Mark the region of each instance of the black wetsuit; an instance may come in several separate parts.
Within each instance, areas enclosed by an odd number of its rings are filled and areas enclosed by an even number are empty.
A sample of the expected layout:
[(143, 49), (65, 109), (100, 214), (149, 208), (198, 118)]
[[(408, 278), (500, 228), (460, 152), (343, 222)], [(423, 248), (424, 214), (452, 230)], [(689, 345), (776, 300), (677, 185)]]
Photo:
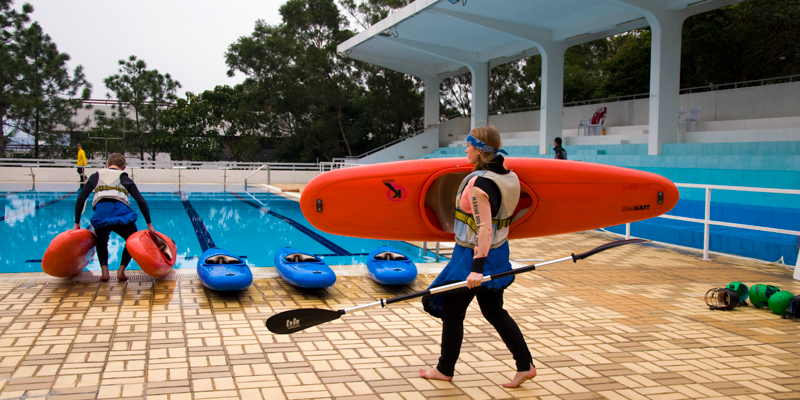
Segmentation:
[[(108, 265), (108, 251), (107, 246), (109, 238), (111, 232), (115, 232), (125, 240), (131, 235), (137, 231), (135, 221), (124, 224), (116, 224), (105, 226), (95, 227), (95, 233), (97, 237), (96, 247), (98, 259), (101, 265)], [(128, 176), (126, 172), (120, 175), (120, 184), (127, 190), (129, 195), (135, 199), (143, 216), (148, 224), (151, 223), (150, 213), (146, 202), (133, 181)], [(75, 223), (79, 223), (85, 202), (97, 185), (99, 178), (97, 173), (93, 173), (88, 179), (81, 191), (76, 202), (75, 213)], [(131, 259), (130, 253), (125, 248), (120, 261), (121, 265), (128, 265)], [(110, 199), (102, 199), (97, 203), (108, 202), (118, 202), (118, 200)]]
[[(463, 290), (443, 294), (442, 314), (443, 328), (442, 335), (441, 354), (436, 370), (447, 376), (453, 376), (456, 362), (459, 356), (463, 338), (463, 324), (467, 309), (472, 300), (477, 297), (478, 303), (483, 315), (498, 333), (515, 360), (517, 371), (528, 371), (533, 363), (531, 354), (519, 327), (503, 306), (504, 289), (496, 290), (485, 290), (480, 287), (469, 290)], [(478, 177), (473, 185), (487, 193), (491, 205), (492, 215), (496, 215), (502, 202), (501, 192), (495, 183), (490, 179)], [(487, 170), (500, 174), (505, 174), (509, 172), (503, 166), (503, 156), (497, 156), (488, 165)], [(482, 273), (486, 258), (473, 259), (472, 272)]]

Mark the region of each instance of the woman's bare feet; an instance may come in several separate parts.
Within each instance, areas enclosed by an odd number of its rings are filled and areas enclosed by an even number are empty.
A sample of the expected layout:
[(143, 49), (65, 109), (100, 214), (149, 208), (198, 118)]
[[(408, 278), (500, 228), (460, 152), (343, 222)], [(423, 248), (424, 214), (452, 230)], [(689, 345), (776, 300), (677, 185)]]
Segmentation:
[(105, 282), (109, 281), (110, 277), (109, 271), (107, 265), (101, 265), (101, 268), (102, 272), (100, 280), (101, 282)]
[(502, 385), (503, 387), (508, 388), (515, 388), (524, 382), (533, 378), (537, 375), (535, 367), (531, 363), (531, 368), (529, 371), (525, 371), (517, 372), (514, 377), (511, 381)]
[(428, 369), (419, 369), (419, 373), (422, 378), (428, 379), (432, 379), (446, 381), (452, 381), (452, 376), (447, 376), (439, 372), (437, 368), (430, 368)]
[(125, 273), (126, 265), (120, 265), (117, 275), (118, 281), (126, 281), (129, 279), (128, 278)]

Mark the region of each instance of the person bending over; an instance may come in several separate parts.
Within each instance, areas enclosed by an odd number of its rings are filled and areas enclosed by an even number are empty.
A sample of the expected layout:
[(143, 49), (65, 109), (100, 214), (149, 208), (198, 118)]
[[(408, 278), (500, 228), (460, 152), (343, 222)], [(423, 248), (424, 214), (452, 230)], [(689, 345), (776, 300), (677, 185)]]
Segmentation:
[(494, 127), (479, 127), (472, 130), (468, 136), (466, 153), (470, 164), (475, 164), (475, 170), (463, 180), (454, 200), (456, 246), (448, 264), (429, 288), (466, 280), (468, 288), (424, 297), (423, 306), (429, 314), (442, 319), (443, 323), (441, 354), (437, 367), (419, 370), (420, 376), (427, 379), (452, 380), (463, 338), (463, 324), (468, 306), (473, 299), (477, 298), (482, 314), (494, 327), (513, 356), (516, 363), (517, 374), (503, 387), (515, 387), (537, 375), (531, 354), (519, 327), (503, 307), (503, 291), (515, 280), (513, 276), (493, 280), (481, 285), (484, 274), (490, 275), (511, 270), (507, 238), (512, 217), (518, 203), (520, 192), (519, 178), (514, 173), (505, 169), (503, 157), (497, 153), (504, 153), (499, 133)]
[[(96, 246), (98, 259), (102, 269), (101, 281), (108, 281), (110, 277), (108, 267), (108, 251), (107, 246), (109, 238), (111, 232), (115, 232), (125, 240), (138, 230), (135, 223), (138, 217), (137, 213), (130, 208), (130, 195), (135, 199), (150, 231), (155, 232), (147, 204), (135, 184), (124, 171), (126, 164), (124, 156), (118, 153), (110, 155), (107, 164), (107, 168), (100, 170), (90, 176), (80, 193), (75, 206), (75, 220), (74, 229), (79, 229), (79, 221), (86, 201), (93, 190), (94, 196), (92, 204), (94, 213), (91, 219), (97, 238)], [(117, 275), (118, 280), (123, 281), (128, 279), (124, 270), (132, 259), (126, 247), (121, 257), (120, 265)]]

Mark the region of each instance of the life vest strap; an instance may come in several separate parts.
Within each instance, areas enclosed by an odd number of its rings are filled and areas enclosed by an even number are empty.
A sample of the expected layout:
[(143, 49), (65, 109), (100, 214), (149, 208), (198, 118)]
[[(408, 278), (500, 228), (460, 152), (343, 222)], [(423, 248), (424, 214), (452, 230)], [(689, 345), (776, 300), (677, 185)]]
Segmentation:
[[(468, 225), (474, 232), (478, 233), (478, 228), (476, 223), (472, 215), (463, 212), (459, 210), (455, 210), (455, 218), (460, 221)], [(510, 226), (513, 218), (509, 218), (505, 219), (492, 219), (492, 224), (497, 226), (497, 229), (501, 229)]]
[(97, 186), (95, 190), (94, 189), (95, 193), (106, 190), (116, 190), (125, 194), (126, 195), (128, 195), (128, 191), (123, 188), (118, 187), (120, 186)]

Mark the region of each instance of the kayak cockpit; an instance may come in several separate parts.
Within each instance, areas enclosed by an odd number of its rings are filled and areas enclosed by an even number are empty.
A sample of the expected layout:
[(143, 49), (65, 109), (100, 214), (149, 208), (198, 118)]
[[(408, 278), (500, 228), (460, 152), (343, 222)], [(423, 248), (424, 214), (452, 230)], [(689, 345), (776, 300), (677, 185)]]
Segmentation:
[[(438, 177), (429, 185), (425, 197), (424, 204), (425, 212), (423, 217), (435, 228), (446, 233), (453, 233), (455, 220), (454, 215), (455, 197), (462, 181), (469, 174), (466, 172), (453, 172), (455, 173), (445, 174)], [(531, 189), (521, 182), (521, 188), (519, 201), (513, 216), (512, 225), (516, 222), (521, 220), (535, 210), (536, 202), (536, 198)]]

